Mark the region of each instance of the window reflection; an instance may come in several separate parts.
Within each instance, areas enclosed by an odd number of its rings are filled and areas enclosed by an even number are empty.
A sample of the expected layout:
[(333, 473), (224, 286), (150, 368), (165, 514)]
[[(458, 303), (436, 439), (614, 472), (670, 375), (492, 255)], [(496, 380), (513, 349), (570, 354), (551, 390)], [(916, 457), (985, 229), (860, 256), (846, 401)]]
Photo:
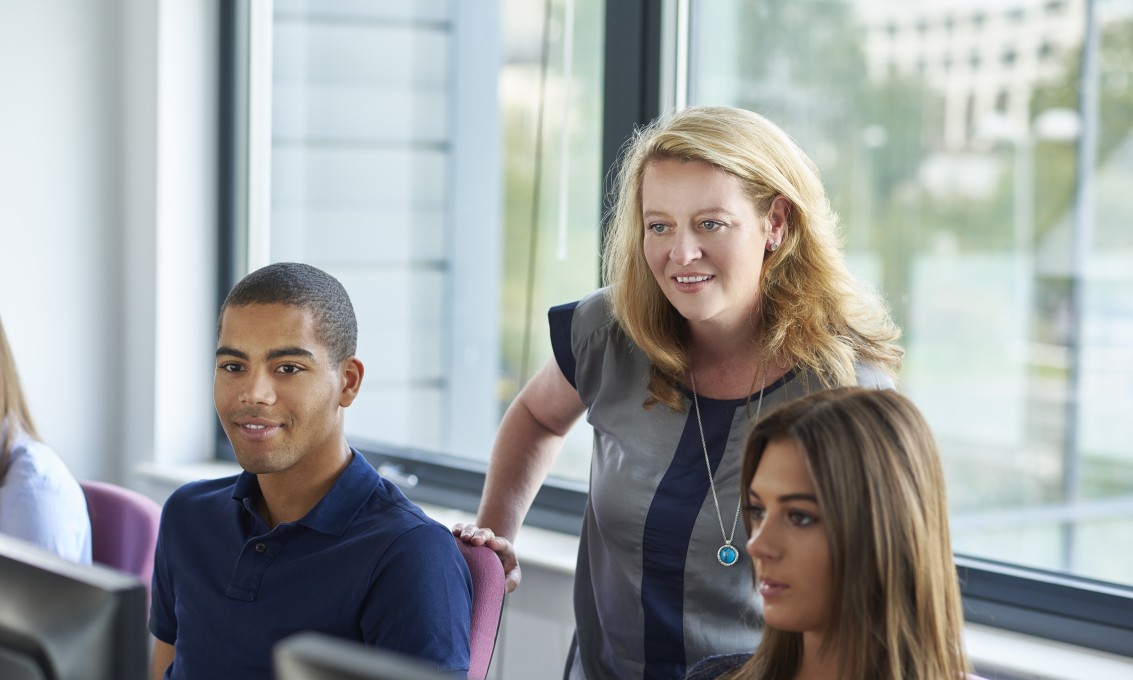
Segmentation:
[[(500, 415), (533, 373), (552, 357), (546, 313), (551, 306), (576, 300), (599, 286), (599, 238), (602, 180), (601, 141), (603, 51), (605, 4), (602, 0), (561, 0), (550, 3), (508, 0), (504, 10), (505, 63), (500, 75), (500, 106), (504, 132), (505, 224), (503, 262), (501, 378), (497, 394)], [(591, 430), (583, 421), (572, 430), (551, 474), (576, 481), (588, 481), (591, 441)]]
[[(1078, 111), (1085, 2), (872, 2), (735, 0), (695, 4), (690, 104), (733, 104), (761, 112), (784, 126), (816, 160), (844, 225), (848, 256), (858, 277), (884, 291), (905, 331), (907, 358), (901, 384), (929, 416), (941, 443), (947, 467), (956, 551), (1133, 584), (1127, 565), (1133, 560), (1133, 406), (1133, 238), (1127, 224), (1133, 203), (1133, 2), (1098, 2), (1097, 119)], [(1092, 174), (1079, 172), (1077, 146), (1087, 130), (1098, 135)], [(1085, 245), (1084, 267), (1075, 265), (1074, 249)], [(1085, 191), (1078, 187), (1084, 176), (1093, 177)]]

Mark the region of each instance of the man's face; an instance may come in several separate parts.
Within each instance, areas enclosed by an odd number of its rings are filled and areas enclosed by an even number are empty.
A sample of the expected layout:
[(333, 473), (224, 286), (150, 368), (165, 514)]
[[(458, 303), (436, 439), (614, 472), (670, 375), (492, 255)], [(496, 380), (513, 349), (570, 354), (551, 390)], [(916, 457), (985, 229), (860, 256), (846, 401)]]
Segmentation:
[(248, 472), (260, 475), (285, 471), (304, 461), (307, 468), (335, 458), (343, 444), (341, 409), (353, 401), (362, 374), (353, 374), (354, 358), (336, 364), (318, 335), (315, 321), (309, 309), (281, 304), (253, 304), (226, 308), (223, 315), (218, 340), (214, 381), (214, 404), (223, 427), (234, 448), (238, 462)]

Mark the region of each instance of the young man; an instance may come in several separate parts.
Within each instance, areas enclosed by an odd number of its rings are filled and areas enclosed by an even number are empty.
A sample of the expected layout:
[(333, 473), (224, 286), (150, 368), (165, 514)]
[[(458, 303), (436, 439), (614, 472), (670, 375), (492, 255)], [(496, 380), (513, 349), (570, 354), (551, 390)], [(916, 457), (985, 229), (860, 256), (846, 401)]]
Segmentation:
[(338, 280), (309, 265), (280, 262), (251, 273), (235, 286), (223, 304), (218, 329), (214, 391), (216, 411), (244, 472), (235, 477), (190, 483), (175, 492), (165, 503), (156, 553), (150, 628), (155, 637), (152, 678), (231, 678), (271, 680), (271, 646), (288, 635), (303, 630), (321, 631), (421, 658), (443, 670), (462, 672), (468, 669), (472, 584), (464, 561), (448, 529), (428, 518), (346, 443), (343, 415), (358, 394), (365, 368), (355, 355), (357, 326), (350, 299)]

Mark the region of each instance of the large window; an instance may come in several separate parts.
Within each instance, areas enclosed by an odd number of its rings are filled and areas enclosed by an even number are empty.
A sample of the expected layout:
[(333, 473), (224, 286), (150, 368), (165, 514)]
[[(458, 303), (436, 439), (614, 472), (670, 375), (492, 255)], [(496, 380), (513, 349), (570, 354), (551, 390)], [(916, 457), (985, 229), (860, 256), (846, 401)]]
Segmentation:
[[(859, 277), (882, 291), (904, 331), (906, 358), (900, 385), (924, 410), (941, 443), (949, 488), (956, 553), (1120, 584), (1133, 585), (1133, 336), (1133, 54), (1133, 1), (1012, 2), (779, 0), (692, 2), (688, 67), (689, 103), (733, 104), (765, 114), (782, 125), (815, 159), (840, 217), (851, 267)], [(1097, 22), (1088, 30), (1088, 9)]]

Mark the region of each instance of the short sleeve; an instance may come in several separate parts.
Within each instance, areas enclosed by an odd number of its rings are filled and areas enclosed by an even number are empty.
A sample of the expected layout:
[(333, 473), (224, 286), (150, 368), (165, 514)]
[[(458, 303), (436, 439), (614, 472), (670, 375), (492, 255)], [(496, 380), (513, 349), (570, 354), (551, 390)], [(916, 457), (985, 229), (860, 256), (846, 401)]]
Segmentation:
[(579, 390), (579, 373), (584, 369), (588, 356), (584, 356), (589, 350), (601, 353), (615, 325), (607, 300), (608, 288), (603, 288), (591, 293), (577, 301), (553, 307), (548, 312), (551, 345), (556, 361), (566, 378), (575, 389)]
[(362, 636), (366, 644), (419, 658), (441, 670), (467, 672), (470, 665), (470, 633), (472, 602), (472, 581), (465, 562), (451, 534), (439, 524), (429, 523), (408, 530), (395, 539), (377, 565), (362, 613)]
[(587, 408), (593, 407), (601, 391), (615, 401), (629, 395), (632, 402), (640, 404), (643, 397), (636, 394), (648, 381), (648, 360), (642, 352), (634, 352), (633, 345), (621, 330), (611, 311), (608, 288), (602, 288), (589, 294), (576, 302), (551, 308), (549, 318), (552, 345), (556, 362)]
[(577, 389), (575, 374), (576, 370), (576, 360), (573, 352), (571, 340), (574, 314), (578, 301), (552, 307), (548, 313), (548, 319), (550, 331), (550, 338), (554, 356), (561, 371), (571, 385)]

